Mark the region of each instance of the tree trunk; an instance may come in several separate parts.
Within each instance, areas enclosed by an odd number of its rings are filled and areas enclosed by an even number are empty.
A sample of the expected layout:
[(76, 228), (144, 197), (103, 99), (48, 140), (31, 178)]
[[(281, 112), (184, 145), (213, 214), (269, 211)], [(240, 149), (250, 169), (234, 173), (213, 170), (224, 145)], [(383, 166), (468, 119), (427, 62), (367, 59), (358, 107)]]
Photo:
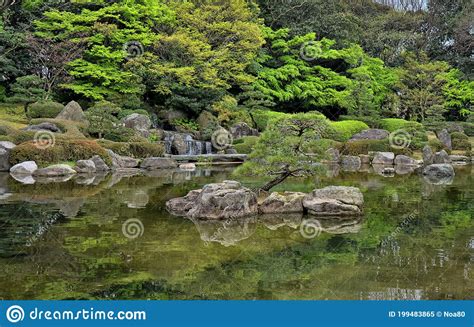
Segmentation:
[(291, 171), (287, 171), (281, 174), (277, 177), (266, 184), (262, 187), (259, 189), (267, 192), (274, 187), (281, 183), (290, 176), (291, 176), (292, 172)]

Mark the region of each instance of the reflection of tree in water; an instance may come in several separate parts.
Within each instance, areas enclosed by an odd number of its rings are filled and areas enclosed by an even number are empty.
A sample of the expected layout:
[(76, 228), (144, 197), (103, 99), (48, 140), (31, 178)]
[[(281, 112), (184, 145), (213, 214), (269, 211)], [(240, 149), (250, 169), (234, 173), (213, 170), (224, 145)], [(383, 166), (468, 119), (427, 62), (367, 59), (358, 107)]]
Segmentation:
[(46, 206), (26, 204), (16, 204), (4, 204), (0, 206), (0, 257), (10, 257), (19, 255), (23, 255), (27, 253), (27, 247), (31, 241), (41, 237), (47, 230), (51, 223), (56, 223), (62, 221), (64, 216)]

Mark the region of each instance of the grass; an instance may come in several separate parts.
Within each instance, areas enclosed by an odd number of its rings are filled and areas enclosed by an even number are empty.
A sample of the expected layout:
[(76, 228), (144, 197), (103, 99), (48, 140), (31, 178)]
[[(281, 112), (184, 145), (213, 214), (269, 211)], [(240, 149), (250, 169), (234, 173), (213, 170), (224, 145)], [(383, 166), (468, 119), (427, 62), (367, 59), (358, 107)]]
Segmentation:
[(25, 114), (24, 109), (22, 105), (6, 104), (0, 104), (0, 125), (4, 125), (16, 129), (20, 129), (26, 127), (28, 123), (28, 120)]

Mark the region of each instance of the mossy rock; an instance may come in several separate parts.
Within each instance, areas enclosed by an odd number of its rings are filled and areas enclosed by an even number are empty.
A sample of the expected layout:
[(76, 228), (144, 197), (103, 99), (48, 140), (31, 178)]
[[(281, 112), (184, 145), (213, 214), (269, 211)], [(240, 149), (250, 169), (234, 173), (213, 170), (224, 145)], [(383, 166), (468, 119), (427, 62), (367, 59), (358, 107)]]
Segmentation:
[(105, 149), (109, 149), (118, 154), (124, 156), (128, 156), (139, 159), (150, 157), (161, 157), (164, 155), (165, 151), (164, 145), (161, 143), (139, 142), (115, 142), (107, 140), (101, 140), (97, 142)]
[(455, 133), (451, 133), (452, 146), (453, 150), (470, 151), (471, 151), (471, 144), (468, 136), (465, 134), (457, 132), (453, 132)]
[(344, 120), (346, 121), (332, 122), (330, 124), (335, 133), (333, 137), (336, 141), (343, 142), (349, 140), (352, 136), (365, 130), (370, 129), (366, 123), (360, 121), (352, 120)]

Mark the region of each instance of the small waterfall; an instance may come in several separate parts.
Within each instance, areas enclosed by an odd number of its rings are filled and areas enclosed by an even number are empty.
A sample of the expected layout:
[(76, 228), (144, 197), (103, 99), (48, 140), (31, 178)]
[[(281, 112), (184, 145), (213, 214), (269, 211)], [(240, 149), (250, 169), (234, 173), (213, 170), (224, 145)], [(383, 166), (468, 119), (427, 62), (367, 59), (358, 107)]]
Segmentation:
[(185, 138), (186, 148), (186, 154), (189, 155), (195, 155), (196, 153), (196, 141), (193, 140), (192, 136), (188, 135), (187, 134)]
[(203, 154), (203, 142), (197, 141), (195, 142), (196, 154)]
[(212, 154), (212, 143), (210, 142), (205, 142), (205, 154)]
[(173, 134), (169, 133), (166, 133), (166, 135), (164, 139), (165, 147), (165, 153), (168, 154), (172, 154), (172, 145), (174, 138)]

